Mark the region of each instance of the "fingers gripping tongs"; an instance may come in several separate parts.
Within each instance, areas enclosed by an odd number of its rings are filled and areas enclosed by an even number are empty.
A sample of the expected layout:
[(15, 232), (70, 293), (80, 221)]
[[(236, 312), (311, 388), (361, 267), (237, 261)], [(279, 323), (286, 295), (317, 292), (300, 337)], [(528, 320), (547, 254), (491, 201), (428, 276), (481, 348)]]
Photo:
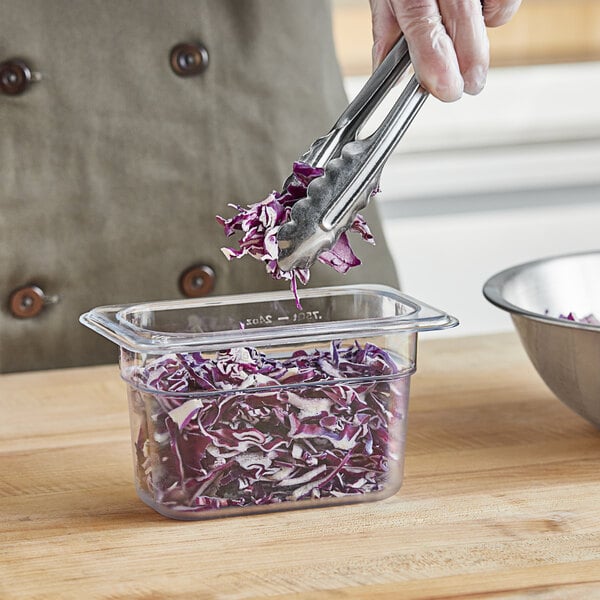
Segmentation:
[(284, 272), (296, 268), (308, 268), (322, 252), (332, 247), (342, 233), (350, 227), (358, 211), (367, 205), (372, 194), (377, 191), (383, 166), (429, 95), (413, 75), (390, 111), (374, 133), (362, 140), (356, 140), (359, 131), (383, 99), (409, 68), (410, 60), (407, 44), (403, 35), (341, 116), (327, 135), (316, 140), (299, 160), (312, 166), (324, 168), (324, 174), (309, 183), (306, 197), (294, 203), (289, 220), (282, 225), (278, 233), (279, 254), (278, 265)]

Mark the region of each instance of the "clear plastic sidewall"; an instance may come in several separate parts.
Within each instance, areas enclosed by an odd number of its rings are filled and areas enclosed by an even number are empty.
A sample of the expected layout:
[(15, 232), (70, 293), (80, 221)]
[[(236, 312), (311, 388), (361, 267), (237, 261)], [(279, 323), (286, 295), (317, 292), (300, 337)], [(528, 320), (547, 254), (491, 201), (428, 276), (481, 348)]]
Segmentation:
[[(406, 368), (393, 376), (356, 379), (305, 385), (284, 384), (271, 388), (246, 390), (238, 388), (211, 394), (150, 391), (129, 382), (128, 389), (135, 481), (138, 494), (143, 501), (162, 515), (175, 519), (192, 520), (280, 510), (319, 507), (384, 499), (398, 491), (402, 481), (411, 368)], [(405, 351), (416, 342), (404, 334), (403, 346)]]

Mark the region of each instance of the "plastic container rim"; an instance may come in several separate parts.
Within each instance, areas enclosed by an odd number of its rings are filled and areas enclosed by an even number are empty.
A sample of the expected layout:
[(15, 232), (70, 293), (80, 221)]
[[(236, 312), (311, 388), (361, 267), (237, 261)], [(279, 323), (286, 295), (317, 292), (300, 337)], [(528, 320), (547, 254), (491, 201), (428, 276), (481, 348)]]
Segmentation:
[(199, 333), (155, 331), (141, 327), (127, 321), (127, 316), (136, 311), (171, 310), (264, 302), (289, 301), (294, 299), (289, 290), (260, 293), (215, 296), (207, 298), (138, 303), (97, 307), (81, 315), (79, 319), (81, 323), (120, 346), (134, 352), (147, 353), (163, 353), (196, 350), (215, 350), (243, 345), (284, 345), (309, 341), (324, 341), (351, 336), (364, 337), (401, 332), (427, 331), (450, 328), (459, 324), (456, 318), (391, 287), (374, 284), (365, 284), (356, 286), (350, 285), (303, 289), (299, 291), (300, 300), (319, 297), (338, 296), (354, 293), (378, 294), (410, 308), (406, 314), (338, 321), (305, 321), (301, 323)]

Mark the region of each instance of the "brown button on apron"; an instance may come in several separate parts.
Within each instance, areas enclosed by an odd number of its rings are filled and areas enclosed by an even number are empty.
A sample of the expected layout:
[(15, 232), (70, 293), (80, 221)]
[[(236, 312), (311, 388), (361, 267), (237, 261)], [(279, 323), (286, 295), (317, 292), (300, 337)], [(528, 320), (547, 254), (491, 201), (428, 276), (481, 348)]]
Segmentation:
[(23, 319), (36, 317), (43, 310), (45, 303), (45, 295), (42, 289), (35, 285), (28, 285), (14, 290), (9, 297), (9, 310), (14, 317)]
[(194, 298), (206, 296), (213, 290), (215, 281), (215, 272), (209, 265), (195, 265), (185, 270), (180, 277), (179, 282), (179, 287), (182, 294), (189, 298)]
[(17, 59), (14, 59), (0, 63), (0, 92), (9, 95), (18, 95), (24, 92), (35, 78), (29, 66), (23, 60)]
[(173, 47), (170, 53), (170, 65), (175, 74), (181, 77), (188, 77), (198, 75), (206, 70), (209, 63), (209, 56), (207, 48), (202, 43), (181, 43)]

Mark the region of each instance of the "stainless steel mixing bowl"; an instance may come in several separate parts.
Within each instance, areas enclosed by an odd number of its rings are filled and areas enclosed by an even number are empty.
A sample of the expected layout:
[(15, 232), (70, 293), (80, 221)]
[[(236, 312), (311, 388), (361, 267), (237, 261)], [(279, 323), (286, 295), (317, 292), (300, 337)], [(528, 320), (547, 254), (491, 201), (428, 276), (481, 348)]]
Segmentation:
[(510, 313), (524, 347), (534, 366), (547, 385), (563, 403), (600, 428), (600, 326), (580, 323), (558, 318), (572, 312), (580, 318), (592, 313), (600, 319), (600, 251), (589, 252), (552, 257), (514, 266), (493, 276), (484, 284), (483, 295), (492, 303)]

